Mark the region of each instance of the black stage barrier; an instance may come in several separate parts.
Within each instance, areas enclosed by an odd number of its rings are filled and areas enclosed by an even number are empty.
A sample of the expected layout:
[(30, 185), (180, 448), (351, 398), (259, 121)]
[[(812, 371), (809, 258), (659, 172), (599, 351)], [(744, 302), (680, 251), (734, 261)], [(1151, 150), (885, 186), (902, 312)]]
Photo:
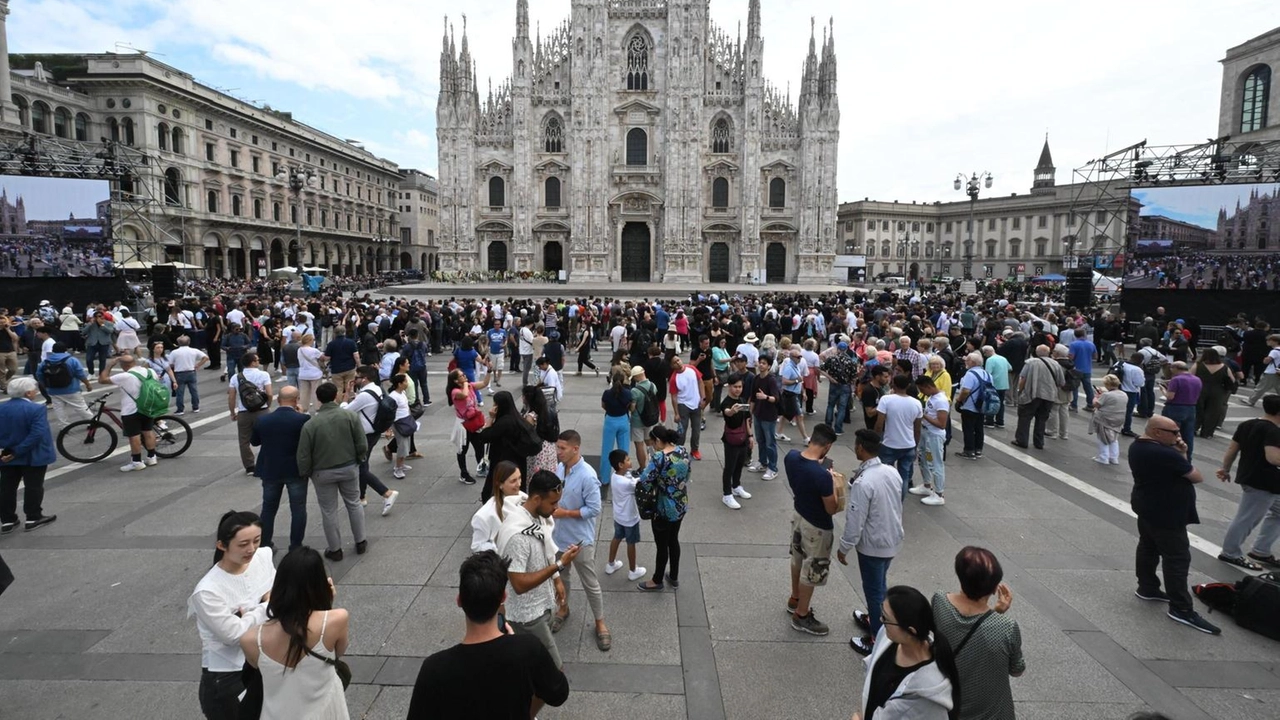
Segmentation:
[(88, 303), (109, 303), (114, 300), (125, 300), (128, 289), (125, 279), (116, 277), (45, 277), (23, 278), (5, 277), (0, 279), (0, 306), (13, 310), (21, 306), (29, 316), (33, 315), (41, 300), (48, 300), (58, 311), (69, 302), (73, 303), (77, 314), (83, 317), (83, 311)]
[(1184, 319), (1204, 325), (1224, 325), (1231, 319), (1242, 314), (1251, 322), (1259, 317), (1274, 326), (1280, 325), (1280, 290), (1186, 290), (1136, 289), (1124, 288), (1120, 300), (1121, 307), (1129, 321), (1140, 321), (1144, 316), (1153, 315), (1158, 307), (1164, 307), (1167, 319)]

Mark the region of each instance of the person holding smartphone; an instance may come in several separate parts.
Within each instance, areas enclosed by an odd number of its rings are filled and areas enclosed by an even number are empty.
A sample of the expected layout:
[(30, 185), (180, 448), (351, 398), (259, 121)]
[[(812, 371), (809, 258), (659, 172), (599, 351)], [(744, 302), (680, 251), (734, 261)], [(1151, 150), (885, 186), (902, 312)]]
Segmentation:
[(727, 376), (722, 388), (726, 394), (721, 400), (717, 408), (724, 417), (724, 431), (722, 435), (725, 462), (722, 476), (723, 504), (730, 509), (741, 509), (736, 498), (749, 499), (753, 496), (741, 484), (742, 471), (750, 456), (754, 441), (750, 413), (751, 406), (743, 395), (743, 376), (736, 374)]

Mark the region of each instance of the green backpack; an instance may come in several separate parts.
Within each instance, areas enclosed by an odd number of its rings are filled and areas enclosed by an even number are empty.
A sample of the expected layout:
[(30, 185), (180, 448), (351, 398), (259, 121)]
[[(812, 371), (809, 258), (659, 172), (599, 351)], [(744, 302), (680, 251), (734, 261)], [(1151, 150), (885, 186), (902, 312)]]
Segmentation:
[(133, 398), (139, 414), (152, 418), (160, 417), (168, 412), (170, 403), (170, 390), (168, 386), (160, 382), (154, 374), (141, 375), (130, 372), (128, 373), (139, 379), (140, 383), (138, 395)]

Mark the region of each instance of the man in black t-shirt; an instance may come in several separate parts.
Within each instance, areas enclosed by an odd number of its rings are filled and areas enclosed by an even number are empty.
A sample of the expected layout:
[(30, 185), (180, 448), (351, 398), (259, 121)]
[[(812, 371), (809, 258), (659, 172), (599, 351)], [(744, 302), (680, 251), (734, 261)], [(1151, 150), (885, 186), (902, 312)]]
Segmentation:
[[(1194, 485), (1203, 481), (1202, 475), (1186, 458), (1187, 445), (1181, 437), (1178, 424), (1170, 418), (1157, 415), (1148, 421), (1144, 434), (1130, 445), (1128, 459), (1134, 482), (1130, 505), (1136, 514), (1139, 537), (1135, 561), (1138, 588), (1135, 594), (1139, 599), (1169, 603), (1168, 616), (1175, 621), (1206, 633), (1217, 635), (1222, 631), (1194, 611), (1187, 580), (1191, 558), (1187, 525), (1200, 523), (1195, 504)], [(1163, 565), (1165, 591), (1160, 591), (1160, 582), (1155, 572), (1158, 565)]]
[(866, 383), (861, 392), (860, 399), (863, 406), (864, 418), (867, 429), (875, 430), (878, 417), (877, 406), (881, 397), (886, 394), (891, 373), (889, 367), (882, 365), (877, 365), (868, 369), (870, 376), (870, 382)]
[(445, 720), (474, 718), (524, 720), (534, 716), (545, 705), (560, 707), (570, 694), (567, 679), (540, 641), (533, 635), (514, 635), (498, 613), (499, 606), (506, 601), (507, 562), (490, 549), (473, 555), (462, 563), (457, 602), (466, 615), (466, 628), (462, 643), (432, 655), (424, 660), (415, 683), (407, 719), (434, 718)]
[(792, 627), (796, 630), (819, 636), (828, 635), (829, 627), (816, 619), (810, 604), (815, 587), (825, 585), (829, 577), (831, 552), (834, 541), (832, 515), (839, 511), (833, 474), (823, 463), (836, 439), (834, 431), (824, 424), (818, 424), (813, 430), (805, 450), (790, 450), (784, 461), (788, 482), (792, 490), (794, 511), (792, 516), (790, 549), (791, 563), (791, 595), (786, 606), (792, 617)]
[[(1238, 454), (1240, 461), (1236, 482), (1243, 487), (1237, 512), (1226, 533), (1219, 560), (1251, 570), (1262, 570), (1260, 563), (1280, 568), (1272, 549), (1280, 534), (1280, 476), (1280, 396), (1272, 393), (1262, 399), (1265, 417), (1241, 422), (1234, 435), (1216, 477), (1225, 482), (1231, 482), (1230, 470)], [(1262, 529), (1246, 558), (1242, 552), (1244, 541), (1261, 521)]]

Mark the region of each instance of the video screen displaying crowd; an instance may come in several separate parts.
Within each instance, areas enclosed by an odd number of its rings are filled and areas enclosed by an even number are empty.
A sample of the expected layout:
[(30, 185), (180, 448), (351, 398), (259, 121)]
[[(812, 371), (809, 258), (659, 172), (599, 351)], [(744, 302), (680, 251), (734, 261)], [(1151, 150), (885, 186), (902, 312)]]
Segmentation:
[(113, 274), (113, 245), (111, 240), (46, 238), (24, 237), (0, 241), (0, 277), (107, 277)]
[(1174, 290), (1280, 290), (1280, 252), (1263, 255), (1242, 255), (1195, 253), (1182, 253), (1158, 257), (1133, 256), (1128, 259), (1125, 271), (1126, 283), (1136, 287), (1153, 287)]
[[(343, 561), (342, 518), (348, 521), (356, 554), (369, 552), (363, 510), (371, 487), (389, 515), (397, 497), (369, 466), (379, 443), (394, 479), (410, 478), (423, 423), (447, 424), (461, 484), (480, 484), (481, 506), (472, 519), (474, 555), (462, 563), (466, 642), (425, 659), (408, 716), (469, 717), (481, 701), (492, 717), (529, 717), (544, 705), (566, 703), (569, 693), (554, 635), (566, 623), (572, 575), (592, 610), (596, 648), (606, 653), (613, 645), (597, 570), (600, 507), (610, 501), (615, 525), (605, 574), (623, 570), (641, 593), (679, 587), (680, 530), (688, 511), (687, 483), (702, 459), (700, 443), (716, 429), (724, 446), (723, 505), (733, 511), (752, 498), (743, 471), (767, 481), (785, 476), (795, 496), (791, 525), (774, 529), (791, 540), (790, 627), (813, 636), (830, 633), (809, 604), (836, 561), (859, 563), (869, 607), (854, 613), (853, 651), (868, 657), (862, 709), (882, 707), (896, 684), (930, 689), (912, 696), (924, 716), (943, 717), (960, 697), (959, 717), (1014, 717), (1010, 680), (1025, 670), (1017, 622), (1007, 615), (1013, 600), (994, 554), (966, 547), (956, 557), (959, 593), (887, 585), (889, 566), (906, 541), (901, 504), (913, 496), (926, 506), (944, 505), (953, 409), (960, 419), (955, 457), (981, 462), (987, 431), (1005, 427), (1006, 409), (1018, 427), (1010, 443), (1027, 452), (1067, 433), (1069, 411), (1089, 411), (1101, 465), (1119, 465), (1118, 437), (1133, 436), (1132, 417), (1153, 418), (1152, 387), (1185, 388), (1188, 373), (1219, 384), (1254, 382), (1259, 394), (1275, 392), (1280, 338), (1258, 317), (1221, 318), (1220, 347), (1200, 348), (1201, 324), (1154, 309), (1132, 322), (1118, 311), (1063, 306), (1059, 288), (995, 282), (963, 296), (957, 284), (916, 290), (730, 293), (694, 292), (678, 297), (418, 298), (346, 293), (342, 281), (309, 296), (271, 283), (211, 282), (186, 287), (195, 295), (135, 314), (118, 302), (82, 309), (42, 302), (34, 312), (7, 309), (0, 328), (36, 373), (50, 341), (73, 353), (89, 338), (103, 348), (86, 361), (128, 351), (179, 387), (178, 375), (206, 367), (221, 371), (246, 473), (264, 480), (264, 514), (228, 513), (218, 522), (216, 560), (188, 602), (204, 647), (199, 703), (206, 718), (230, 717), (260, 705), (265, 718), (307, 711), (345, 718), (341, 657), (348, 641), (348, 611), (334, 608), (324, 563)], [(565, 373), (602, 375), (604, 431), (597, 468), (582, 459), (596, 442), (559, 423)], [(1170, 413), (1147, 426), (1170, 434), (1154, 450), (1167, 465), (1190, 463), (1194, 435), (1215, 432), (1223, 417), (1204, 404)], [(1210, 634), (1219, 631), (1195, 612), (1165, 557), (1171, 619)], [(320, 502), (326, 546), (322, 552), (302, 545), (308, 476)], [(855, 449), (859, 482), (848, 486), (826, 457), (837, 441)], [(275, 516), (289, 482), (289, 553), (274, 568)], [(642, 518), (649, 521), (654, 549), (652, 570), (636, 564)], [(997, 612), (962, 663), (949, 650), (972, 636), (989, 607)], [(277, 664), (306, 677), (307, 697), (297, 696), (301, 685), (255, 669)], [(914, 669), (888, 678), (878, 658), (888, 651)], [(428, 376), (426, 357), (451, 355), (446, 377)], [(265, 427), (272, 403), (300, 414)], [(846, 512), (844, 533), (836, 538), (831, 515)], [(298, 452), (275, 457), (286, 434)], [(433, 392), (450, 410), (428, 414)], [(1108, 369), (1100, 387), (1094, 384), (1094, 362)], [(1155, 579), (1139, 568), (1140, 593)], [(825, 413), (816, 405), (827, 382)], [(1231, 393), (1205, 393), (1219, 404)], [(40, 389), (19, 387), (34, 402)], [(495, 671), (512, 682), (492, 683)]]

